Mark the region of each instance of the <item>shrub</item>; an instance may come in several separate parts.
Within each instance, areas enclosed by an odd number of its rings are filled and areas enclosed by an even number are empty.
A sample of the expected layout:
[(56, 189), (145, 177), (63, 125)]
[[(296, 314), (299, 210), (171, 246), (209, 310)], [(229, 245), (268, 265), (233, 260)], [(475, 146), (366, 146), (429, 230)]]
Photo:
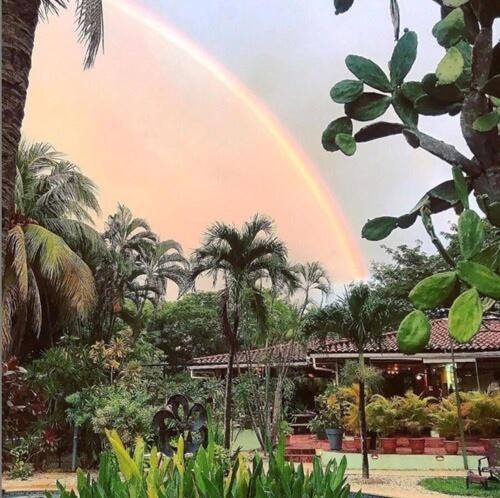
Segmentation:
[(435, 405), (432, 411), (433, 428), (438, 432), (440, 437), (444, 437), (448, 439), (453, 439), (459, 436), (458, 414), (456, 404), (455, 393), (446, 398), (442, 399), (439, 404)]
[(493, 437), (500, 434), (500, 393), (487, 394), (482, 392), (475, 391), (473, 392), (461, 393), (462, 398), (465, 399), (463, 410), (466, 420), (466, 426), (468, 430), (484, 437)]
[(316, 397), (315, 401), (318, 408), (318, 413), (314, 419), (309, 424), (309, 429), (321, 438), (325, 438), (325, 430), (331, 428), (343, 428), (344, 426), (342, 399), (339, 395), (339, 391), (338, 387), (331, 383), (327, 388), (324, 393)]
[(408, 390), (403, 397), (395, 397), (394, 401), (399, 428), (404, 432), (413, 436), (420, 436), (424, 431), (432, 426), (432, 416), (429, 404), (434, 398), (428, 397), (422, 398)]
[[(299, 496), (303, 498), (344, 498), (349, 496), (350, 489), (345, 479), (346, 459), (342, 459), (338, 466), (334, 460), (323, 470), (318, 457), (315, 458), (311, 472), (305, 473), (301, 464), (297, 467), (285, 461), (284, 441), (282, 437), (276, 452), (270, 455), (268, 470), (264, 469), (263, 462), (257, 455), (250, 466), (241, 453), (233, 459), (230, 472), (225, 472), (216, 454), (213, 438), (209, 437), (208, 449), (200, 448), (194, 457), (185, 458), (183, 452), (183, 440), (179, 438), (178, 451), (172, 458), (160, 457), (155, 448), (147, 450), (142, 439), (138, 439), (132, 457), (125, 448), (114, 430), (107, 434), (113, 449), (114, 457), (107, 452), (102, 455), (99, 472), (96, 479), (78, 472), (77, 489), (80, 496), (118, 496), (124, 498), (145, 498), (149, 497), (168, 498), (220, 498), (241, 497), (254, 498), (258, 497), (279, 498), (286, 496)], [(74, 494), (58, 483), (60, 498), (74, 498)]]
[(382, 395), (376, 394), (371, 399), (366, 408), (367, 420), (367, 424), (370, 429), (376, 431), (380, 436), (385, 437), (393, 435), (396, 431), (397, 419), (397, 415), (394, 400), (390, 398), (386, 398)]

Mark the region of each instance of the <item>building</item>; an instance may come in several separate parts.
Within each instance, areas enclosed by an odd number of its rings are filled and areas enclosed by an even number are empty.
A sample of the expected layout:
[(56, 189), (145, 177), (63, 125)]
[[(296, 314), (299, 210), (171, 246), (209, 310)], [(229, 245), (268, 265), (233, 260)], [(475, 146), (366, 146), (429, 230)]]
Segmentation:
[[(424, 352), (414, 355), (404, 355), (397, 350), (397, 331), (384, 334), (380, 342), (371, 344), (365, 350), (366, 362), (381, 369), (386, 380), (383, 390), (385, 396), (400, 395), (411, 388), (415, 393), (438, 397), (445, 396), (456, 389), (453, 377), (452, 358), (453, 353), (457, 367), (457, 375), (460, 390), (486, 390), (500, 383), (500, 319), (485, 319), (480, 330), (469, 343), (459, 344), (450, 338), (446, 319), (433, 320), (431, 324), (431, 338)], [(356, 359), (358, 355), (357, 349), (351, 341), (343, 339), (327, 339), (322, 341), (314, 340), (305, 345), (294, 343), (274, 346), (266, 349), (257, 349), (239, 352), (235, 362), (235, 368), (238, 373), (249, 368), (260, 369), (268, 365), (275, 369), (286, 364), (291, 374), (297, 375), (301, 373), (310, 377), (330, 378), (338, 383), (340, 370), (346, 361)], [(195, 358), (187, 367), (193, 377), (224, 376), (227, 366), (228, 354)]]

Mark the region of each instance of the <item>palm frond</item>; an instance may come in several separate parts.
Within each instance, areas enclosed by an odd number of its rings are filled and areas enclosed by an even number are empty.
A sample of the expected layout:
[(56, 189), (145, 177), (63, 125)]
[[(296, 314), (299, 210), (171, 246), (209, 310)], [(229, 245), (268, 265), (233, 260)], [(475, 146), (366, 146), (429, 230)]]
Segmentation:
[(7, 251), (7, 259), (8, 265), (12, 267), (16, 279), (16, 283), (18, 290), (18, 296), (21, 301), (26, 301), (28, 293), (28, 264), (26, 250), (24, 233), (22, 227), (17, 225), (10, 229), (7, 235), (7, 241), (6, 245)]

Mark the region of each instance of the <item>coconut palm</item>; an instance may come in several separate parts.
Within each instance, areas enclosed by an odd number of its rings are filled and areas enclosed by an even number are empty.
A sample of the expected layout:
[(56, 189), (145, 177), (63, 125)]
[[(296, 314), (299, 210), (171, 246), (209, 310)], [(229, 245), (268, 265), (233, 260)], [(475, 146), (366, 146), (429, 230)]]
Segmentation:
[(363, 459), (362, 464), (363, 478), (369, 478), (368, 453), (366, 434), (367, 430), (366, 423), (366, 391), (365, 387), (367, 374), (364, 359), (364, 351), (369, 343), (381, 340), (383, 332), (389, 329), (397, 318), (394, 314), (393, 307), (390, 301), (380, 299), (376, 293), (368, 285), (361, 283), (352, 285), (346, 288), (344, 295), (336, 299), (331, 305), (306, 315), (306, 320), (304, 327), (306, 333), (312, 333), (322, 336), (331, 335), (348, 339), (354, 343), (357, 349), (359, 366), (357, 380), (359, 387), (359, 420)]
[[(40, 15), (48, 15), (57, 12), (58, 8), (65, 8), (70, 0), (3, 0), (2, 5), (2, 179), (2, 221), (3, 251), (7, 239), (6, 234), (13, 224), (11, 219), (15, 210), (14, 189), (16, 178), (16, 155), (21, 137), (21, 129), (28, 86), (35, 32)], [(76, 22), (80, 41), (84, 43), (86, 48), (84, 63), (86, 68), (92, 65), (102, 41), (103, 29), (103, 12), (101, 0), (76, 0)]]
[(194, 251), (191, 260), (191, 267), (188, 284), (192, 286), (201, 275), (211, 277), (215, 286), (220, 276), (224, 285), (220, 293), (220, 313), (223, 332), (227, 340), (229, 348), (225, 393), (224, 434), (224, 447), (229, 448), (231, 440), (230, 424), (231, 420), (232, 385), (234, 361), (238, 348), (241, 331), (241, 323), (247, 306), (252, 309), (261, 328), (265, 328), (266, 318), (266, 311), (261, 283), (266, 280), (272, 287), (283, 287), (287, 281), (290, 285), (296, 284), (295, 274), (287, 264), (287, 249), (283, 242), (275, 237), (273, 221), (266, 216), (256, 215), (240, 229), (222, 222), (216, 222), (208, 228), (202, 246)]
[(42, 316), (49, 326), (50, 316), (57, 314), (52, 304), (57, 301), (57, 311), (61, 317), (82, 316), (89, 311), (95, 297), (94, 280), (90, 269), (74, 248), (83, 247), (95, 248), (99, 243), (99, 234), (89, 225), (91, 214), (99, 211), (95, 185), (78, 170), (77, 166), (66, 161), (49, 144), (39, 143), (30, 145), (22, 141), (16, 158), (17, 171), (15, 195), (16, 207), (6, 239), (5, 269), (2, 281), (3, 299), (3, 316), (2, 339), (4, 352), (20, 354), (26, 330), (31, 330), (37, 338), (42, 330)]
[(307, 308), (311, 302), (311, 293), (316, 290), (321, 293), (321, 300), (330, 293), (331, 285), (327, 272), (319, 262), (315, 261), (297, 265), (297, 270), (300, 280), (299, 289), (304, 292), (304, 300), (300, 312), (300, 317), (302, 318)]

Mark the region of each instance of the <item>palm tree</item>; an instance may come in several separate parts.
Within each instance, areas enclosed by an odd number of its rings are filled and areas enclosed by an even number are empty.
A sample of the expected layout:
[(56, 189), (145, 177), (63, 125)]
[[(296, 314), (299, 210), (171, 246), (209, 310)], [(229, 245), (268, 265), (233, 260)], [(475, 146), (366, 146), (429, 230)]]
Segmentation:
[[(14, 188), (16, 177), (16, 154), (21, 138), (21, 131), (30, 72), (35, 33), (39, 16), (57, 12), (58, 8), (65, 8), (69, 0), (3, 0), (2, 5), (2, 172), (2, 249), (5, 250), (7, 232), (13, 225), (12, 217), (15, 209)], [(103, 28), (102, 0), (76, 0), (76, 17), (79, 34), (79, 40), (85, 44), (86, 50), (84, 63), (86, 68), (92, 65), (102, 42)]]
[(315, 290), (320, 291), (322, 300), (330, 292), (331, 284), (327, 273), (323, 266), (318, 261), (308, 262), (305, 264), (301, 264), (297, 265), (297, 270), (300, 280), (299, 289), (304, 292), (304, 301), (300, 311), (300, 318), (302, 318), (308, 306), (311, 302), (311, 293)]
[(266, 216), (256, 215), (240, 229), (217, 221), (208, 228), (202, 246), (194, 251), (191, 260), (191, 268), (188, 284), (194, 286), (195, 281), (202, 275), (212, 278), (215, 286), (219, 277), (222, 277), (224, 285), (220, 293), (220, 313), (222, 329), (228, 343), (229, 349), (225, 391), (224, 434), (224, 446), (229, 449), (231, 441), (231, 417), (232, 387), (234, 360), (238, 349), (242, 319), (247, 308), (252, 309), (260, 326), (265, 329), (266, 317), (266, 309), (261, 285), (264, 281), (269, 282), (272, 287), (283, 286), (285, 282), (293, 282), (296, 278), (287, 263), (287, 249), (283, 242), (275, 237), (273, 221)]
[(348, 339), (354, 343), (358, 351), (359, 370), (357, 379), (359, 386), (359, 413), (360, 433), (362, 448), (362, 471), (364, 479), (369, 477), (366, 416), (365, 364), (364, 359), (364, 352), (368, 344), (381, 340), (383, 332), (389, 329), (397, 318), (394, 314), (392, 305), (390, 301), (380, 299), (374, 291), (365, 283), (350, 285), (345, 291), (344, 295), (338, 298), (330, 305), (307, 315), (304, 326), (305, 332), (314, 333), (320, 336), (332, 335)]
[(17, 172), (15, 194), (16, 207), (6, 239), (5, 268), (2, 281), (3, 299), (3, 316), (2, 339), (4, 350), (8, 354), (20, 354), (26, 330), (30, 329), (38, 338), (42, 329), (42, 317), (51, 335), (55, 324), (50, 322), (51, 316), (57, 314), (52, 303), (57, 302), (57, 311), (65, 318), (71, 316), (81, 316), (88, 312), (95, 298), (94, 278), (90, 269), (77, 252), (76, 247), (94, 248), (99, 244), (100, 236), (89, 224), (92, 212), (99, 212), (95, 185), (72, 164), (64, 160), (50, 145), (42, 143), (28, 144), (22, 141), (16, 157)]

